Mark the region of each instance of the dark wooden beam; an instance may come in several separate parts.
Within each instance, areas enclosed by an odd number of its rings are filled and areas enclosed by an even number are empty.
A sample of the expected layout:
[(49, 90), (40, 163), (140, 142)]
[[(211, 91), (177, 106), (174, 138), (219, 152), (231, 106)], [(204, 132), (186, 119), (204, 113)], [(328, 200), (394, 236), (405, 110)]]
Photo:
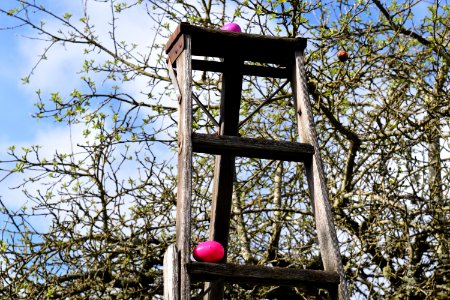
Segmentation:
[(202, 134), (194, 133), (192, 135), (193, 151), (198, 152), (218, 155), (225, 154), (241, 157), (247, 157), (276, 160), (302, 162), (309, 161), (314, 153), (314, 148), (311, 144), (293, 142), (269, 140), (265, 139), (245, 138), (233, 136)]
[(204, 263), (196, 262), (191, 262), (189, 269), (192, 281), (211, 281), (222, 280), (229, 283), (248, 283), (258, 285), (285, 286), (313, 286), (316, 288), (326, 288), (337, 287), (340, 281), (339, 273), (335, 272), (318, 270), (309, 270), (288, 268), (268, 267), (245, 265), (223, 264)]
[[(216, 156), (214, 170), (214, 181), (211, 212), (210, 239), (217, 241), (223, 245), (225, 249), (225, 255), (222, 262), (226, 262), (227, 256), (229, 231), (232, 201), (233, 181), (235, 170), (235, 159), (234, 155), (225, 154)], [(236, 57), (226, 57), (224, 60), (224, 70), (222, 76), (222, 87), (220, 113), (220, 122), (219, 135), (223, 135), (236, 136), (238, 133), (239, 115), (242, 87), (242, 71), (243, 61)], [(211, 291), (207, 296), (209, 300), (216, 300), (223, 299), (224, 288), (223, 284), (218, 284), (211, 287)]]
[[(243, 75), (257, 76), (260, 77), (283, 78), (290, 78), (292, 72), (290, 68), (276, 67), (263, 66), (253, 65), (243, 65), (242, 70)], [(212, 72), (217, 72), (222, 73), (224, 69), (224, 62), (215, 61), (197, 60), (192, 60), (192, 66), (193, 70), (207, 71)]]

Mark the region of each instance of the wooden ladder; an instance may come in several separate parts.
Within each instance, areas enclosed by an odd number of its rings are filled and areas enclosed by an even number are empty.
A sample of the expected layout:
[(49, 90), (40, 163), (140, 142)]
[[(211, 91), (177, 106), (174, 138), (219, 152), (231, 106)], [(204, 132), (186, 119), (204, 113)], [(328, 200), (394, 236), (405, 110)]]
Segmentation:
[[(289, 286), (312, 286), (328, 289), (332, 299), (348, 299), (346, 284), (335, 230), (326, 185), (308, 94), (304, 65), (304, 53), (307, 39), (275, 37), (224, 31), (193, 26), (188, 23), (181, 23), (170, 37), (166, 47), (169, 73), (177, 94), (179, 105), (178, 136), (178, 178), (176, 232), (176, 245), (169, 246), (164, 258), (164, 299), (191, 299), (191, 283), (201, 281), (215, 283), (208, 286), (206, 299), (223, 299), (224, 283), (250, 283), (258, 285)], [(300, 162), (304, 163), (316, 225), (318, 239), (324, 270), (310, 270), (228, 264), (226, 260), (232, 202), (233, 180), (236, 156)], [(238, 137), (239, 114), (243, 75), (291, 79), (299, 134), (301, 143), (247, 138)], [(214, 182), (210, 226), (210, 239), (220, 242), (225, 248), (225, 258), (220, 264), (191, 262), (191, 209), (192, 187), (192, 152), (215, 154)], [(204, 106), (192, 93), (192, 70), (222, 72), (222, 89), (219, 122), (215, 121)], [(199, 134), (192, 131), (192, 99), (198, 104), (219, 128), (217, 135)], [(268, 63), (277, 67), (244, 64), (246, 62)], [(195, 59), (194, 57), (219, 57), (220, 61)]]

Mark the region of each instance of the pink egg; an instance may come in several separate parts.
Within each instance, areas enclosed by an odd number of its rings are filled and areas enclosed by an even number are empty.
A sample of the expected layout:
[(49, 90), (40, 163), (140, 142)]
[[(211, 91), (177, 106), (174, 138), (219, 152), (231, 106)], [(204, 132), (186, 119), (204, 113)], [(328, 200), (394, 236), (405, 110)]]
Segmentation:
[(193, 255), (195, 259), (196, 260), (200, 262), (216, 263), (222, 260), (224, 256), (224, 248), (219, 242), (213, 241), (207, 241), (199, 244), (195, 247), (193, 251)]
[(235, 23), (234, 23), (230, 22), (232, 23), (227, 23), (219, 29), (226, 31), (239, 32), (241, 32), (242, 31), (239, 25)]

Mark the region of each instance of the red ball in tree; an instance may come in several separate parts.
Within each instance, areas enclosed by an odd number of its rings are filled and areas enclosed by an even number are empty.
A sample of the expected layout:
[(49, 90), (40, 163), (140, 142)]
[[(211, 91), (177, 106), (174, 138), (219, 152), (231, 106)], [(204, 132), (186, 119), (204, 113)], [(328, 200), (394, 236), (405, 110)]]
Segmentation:
[(196, 260), (200, 262), (216, 263), (221, 261), (223, 259), (225, 251), (224, 252), (224, 248), (219, 242), (213, 241), (207, 241), (199, 244), (195, 247), (193, 251), (193, 255), (195, 259)]
[(342, 50), (337, 53), (337, 55), (338, 59), (342, 62), (344, 62), (348, 60), (349, 56), (347, 51), (343, 50)]

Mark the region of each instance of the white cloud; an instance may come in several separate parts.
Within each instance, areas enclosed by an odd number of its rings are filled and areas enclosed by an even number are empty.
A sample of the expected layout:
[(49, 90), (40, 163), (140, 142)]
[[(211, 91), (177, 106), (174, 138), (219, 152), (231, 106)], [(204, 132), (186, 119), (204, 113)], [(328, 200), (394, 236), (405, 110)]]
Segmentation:
[[(36, 90), (40, 89), (44, 91), (53, 92), (75, 87), (79, 84), (79, 77), (76, 73), (81, 69), (84, 60), (82, 47), (78, 46), (73, 46), (65, 48), (61, 45), (54, 45), (46, 55), (49, 59), (40, 63), (31, 76), (30, 83), (24, 86), (24, 88), (34, 94)], [(47, 42), (23, 39), (19, 46), (19, 53), (25, 62), (23, 68), (20, 72), (25, 77), (31, 71), (31, 67), (38, 61), (44, 50), (48, 46)]]

